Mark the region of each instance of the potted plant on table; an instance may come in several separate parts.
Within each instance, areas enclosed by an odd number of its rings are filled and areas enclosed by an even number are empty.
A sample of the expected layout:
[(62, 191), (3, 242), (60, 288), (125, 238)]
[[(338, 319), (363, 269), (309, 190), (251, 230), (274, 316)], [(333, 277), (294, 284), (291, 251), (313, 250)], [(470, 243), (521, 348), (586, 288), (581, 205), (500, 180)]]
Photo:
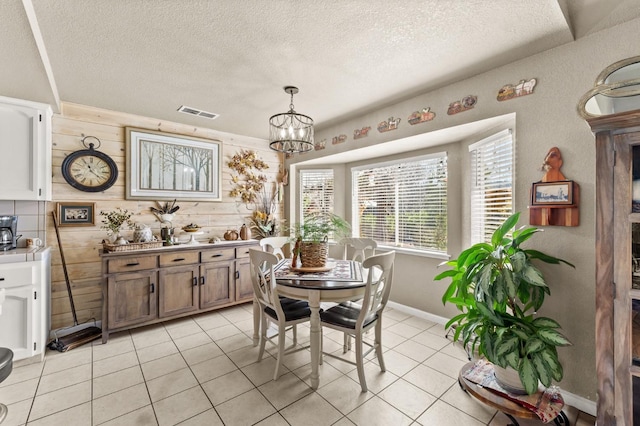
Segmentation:
[(328, 240), (330, 235), (335, 241), (351, 235), (351, 228), (350, 224), (340, 217), (334, 214), (316, 214), (307, 217), (303, 223), (298, 223), (294, 225), (291, 231), (292, 238), (295, 242), (294, 251), (294, 257), (291, 264), (294, 266), (298, 255), (300, 257), (302, 267), (324, 267), (328, 256)]
[(536, 315), (550, 291), (541, 272), (531, 261), (536, 260), (551, 264), (564, 263), (573, 267), (571, 263), (535, 250), (522, 248), (521, 244), (541, 230), (534, 227), (525, 227), (513, 230), (519, 218), (518, 212), (507, 219), (493, 234), (491, 243), (478, 243), (463, 251), (457, 259), (444, 263), (451, 268), (435, 276), (435, 281), (451, 277), (451, 283), (442, 297), (443, 304), (452, 303), (462, 312), (447, 323), (446, 328), (455, 327), (454, 340), (462, 340), (464, 347), (486, 358), (496, 366), (496, 378), (501, 386), (514, 393), (513, 381), (504, 376), (509, 367), (516, 371), (523, 388), (529, 394), (536, 393), (539, 381), (546, 387), (550, 386), (552, 380), (559, 381), (563, 378), (563, 370), (558, 358), (557, 347), (570, 345), (569, 340), (558, 331), (560, 325), (553, 319)]
[(132, 228), (135, 224), (130, 220), (132, 213), (125, 209), (119, 207), (115, 210), (106, 212), (101, 210), (100, 215), (105, 217), (102, 221), (103, 225), (100, 228), (107, 230), (107, 235), (111, 237), (114, 245), (124, 245), (129, 242), (120, 235), (121, 228), (126, 225), (128, 228)]

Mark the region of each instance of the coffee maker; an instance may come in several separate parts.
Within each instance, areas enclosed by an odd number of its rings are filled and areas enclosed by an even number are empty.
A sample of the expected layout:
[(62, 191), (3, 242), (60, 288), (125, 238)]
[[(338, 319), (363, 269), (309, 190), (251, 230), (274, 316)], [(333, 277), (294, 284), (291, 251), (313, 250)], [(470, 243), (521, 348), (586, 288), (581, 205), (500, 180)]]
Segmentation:
[(17, 230), (17, 224), (18, 216), (0, 216), (0, 250), (5, 250), (3, 251), (14, 249), (17, 247), (17, 239), (21, 236), (17, 236), (16, 232)]

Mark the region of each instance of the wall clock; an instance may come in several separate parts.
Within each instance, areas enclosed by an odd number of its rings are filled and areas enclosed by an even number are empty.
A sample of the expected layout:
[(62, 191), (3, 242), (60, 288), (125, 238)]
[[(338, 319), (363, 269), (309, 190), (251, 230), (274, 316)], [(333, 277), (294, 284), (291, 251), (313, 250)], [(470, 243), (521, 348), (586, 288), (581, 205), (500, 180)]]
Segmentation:
[(87, 149), (80, 150), (70, 153), (64, 160), (61, 167), (63, 176), (70, 185), (79, 190), (87, 192), (100, 192), (109, 188), (115, 184), (118, 176), (118, 170), (116, 164), (113, 159), (106, 154), (97, 150), (101, 145), (100, 140), (93, 136), (87, 136), (82, 139), (83, 145), (87, 148), (86, 139), (92, 138), (98, 140), (98, 147), (94, 149), (94, 143), (89, 143)]

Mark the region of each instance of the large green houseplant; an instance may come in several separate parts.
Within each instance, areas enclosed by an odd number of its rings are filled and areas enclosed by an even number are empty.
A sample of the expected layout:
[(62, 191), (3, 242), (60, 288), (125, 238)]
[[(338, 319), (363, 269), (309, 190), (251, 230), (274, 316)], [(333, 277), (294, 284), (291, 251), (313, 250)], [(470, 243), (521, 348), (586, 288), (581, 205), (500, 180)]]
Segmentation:
[(303, 222), (294, 224), (291, 233), (292, 239), (295, 243), (294, 252), (295, 257), (299, 256), (301, 261), (302, 267), (324, 267), (328, 254), (328, 240), (330, 236), (336, 241), (351, 235), (351, 225), (339, 216), (331, 213), (309, 215)]
[(564, 263), (574, 267), (570, 262), (530, 249), (524, 249), (520, 246), (540, 230), (534, 227), (524, 227), (514, 230), (519, 218), (518, 212), (507, 219), (493, 234), (491, 243), (479, 243), (463, 251), (457, 259), (444, 263), (451, 268), (436, 276), (435, 281), (451, 277), (451, 283), (443, 295), (442, 302), (454, 304), (462, 312), (449, 321), (445, 327), (455, 326), (454, 340), (462, 340), (464, 347), (486, 358), (495, 365), (505, 368), (510, 367), (517, 370), (521, 382), (528, 395), (537, 392), (539, 380), (546, 387), (550, 386), (552, 380), (559, 381), (563, 378), (563, 370), (558, 358), (557, 347), (570, 345), (569, 340), (558, 331), (560, 325), (553, 319), (536, 315), (550, 291), (541, 272), (532, 261), (536, 260), (552, 264)]

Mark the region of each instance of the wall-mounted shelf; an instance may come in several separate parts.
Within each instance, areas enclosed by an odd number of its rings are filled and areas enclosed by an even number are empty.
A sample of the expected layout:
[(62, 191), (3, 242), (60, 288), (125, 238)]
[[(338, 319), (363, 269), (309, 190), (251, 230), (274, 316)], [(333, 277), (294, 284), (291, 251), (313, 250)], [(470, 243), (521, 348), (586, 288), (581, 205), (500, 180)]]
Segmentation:
[[(530, 205), (529, 208), (530, 217), (529, 221), (530, 225), (539, 226), (579, 226), (579, 212), (580, 190), (579, 184), (572, 182), (573, 190), (572, 204), (552, 205)], [(533, 193), (530, 199), (533, 200)]]

